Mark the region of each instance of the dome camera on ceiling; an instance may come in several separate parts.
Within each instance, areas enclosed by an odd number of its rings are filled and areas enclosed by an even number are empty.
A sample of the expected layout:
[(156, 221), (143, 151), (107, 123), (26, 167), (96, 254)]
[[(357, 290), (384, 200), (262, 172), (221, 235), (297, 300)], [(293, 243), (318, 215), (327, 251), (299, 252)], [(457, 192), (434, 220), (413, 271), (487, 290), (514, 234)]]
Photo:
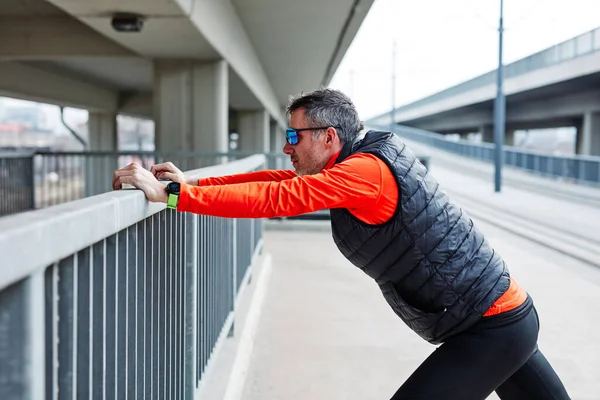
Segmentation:
[(141, 15), (132, 13), (117, 13), (113, 15), (111, 22), (113, 28), (118, 32), (140, 32), (143, 27), (144, 19)]

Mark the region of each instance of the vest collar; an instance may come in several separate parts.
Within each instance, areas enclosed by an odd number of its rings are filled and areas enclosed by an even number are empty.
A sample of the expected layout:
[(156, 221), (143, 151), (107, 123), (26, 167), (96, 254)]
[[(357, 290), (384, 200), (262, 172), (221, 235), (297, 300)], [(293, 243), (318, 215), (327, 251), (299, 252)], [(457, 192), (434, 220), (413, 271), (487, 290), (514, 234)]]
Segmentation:
[(367, 133), (359, 133), (359, 134), (352, 142), (348, 142), (344, 145), (335, 162), (335, 163), (339, 163), (352, 154), (353, 154), (356, 149), (360, 144), (364, 138), (366, 134)]

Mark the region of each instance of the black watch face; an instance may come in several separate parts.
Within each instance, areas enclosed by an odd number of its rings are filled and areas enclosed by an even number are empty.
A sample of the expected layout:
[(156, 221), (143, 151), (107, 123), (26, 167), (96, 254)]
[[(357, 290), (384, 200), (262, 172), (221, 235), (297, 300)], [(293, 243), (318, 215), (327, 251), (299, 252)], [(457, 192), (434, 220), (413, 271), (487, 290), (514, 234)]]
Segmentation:
[(180, 184), (176, 182), (172, 182), (167, 185), (167, 190), (169, 193), (179, 195), (180, 191)]

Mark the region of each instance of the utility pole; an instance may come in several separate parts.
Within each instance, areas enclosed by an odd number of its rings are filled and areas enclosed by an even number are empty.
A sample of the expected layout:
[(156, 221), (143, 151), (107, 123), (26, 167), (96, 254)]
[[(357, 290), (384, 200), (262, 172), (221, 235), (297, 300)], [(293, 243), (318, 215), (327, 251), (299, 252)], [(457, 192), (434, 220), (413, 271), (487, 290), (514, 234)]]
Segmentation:
[(391, 119), (390, 130), (393, 131), (393, 127), (395, 124), (395, 119), (396, 97), (396, 41), (394, 38), (392, 46), (392, 63), (391, 86)]
[(494, 113), (494, 127), (495, 149), (495, 192), (501, 192), (503, 157), (503, 148), (505, 133), (505, 113), (506, 103), (503, 88), (503, 4), (503, 0), (500, 0), (499, 38), (499, 60), (497, 72), (497, 95), (495, 100)]

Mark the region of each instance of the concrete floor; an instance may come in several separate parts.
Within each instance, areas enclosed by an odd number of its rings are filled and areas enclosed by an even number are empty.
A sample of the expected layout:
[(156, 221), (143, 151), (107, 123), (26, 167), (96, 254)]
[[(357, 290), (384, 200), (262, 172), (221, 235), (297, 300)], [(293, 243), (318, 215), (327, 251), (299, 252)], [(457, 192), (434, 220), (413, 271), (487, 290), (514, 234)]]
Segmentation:
[[(374, 282), (342, 257), (334, 246), (326, 222), (283, 222), (280, 230), (273, 226), (265, 232), (265, 249), (273, 256), (273, 269), (259, 323), (243, 396), (243, 400), (348, 399), (387, 399), (434, 349), (406, 327), (391, 311), (381, 296)], [(541, 319), (540, 347), (557, 371), (573, 399), (598, 399), (600, 391), (600, 345), (597, 340), (600, 327), (596, 305), (600, 303), (600, 270), (576, 262), (534, 243), (530, 243), (487, 224), (479, 223), (480, 227), (489, 237), (495, 247), (507, 260), (513, 275), (533, 297)]]

